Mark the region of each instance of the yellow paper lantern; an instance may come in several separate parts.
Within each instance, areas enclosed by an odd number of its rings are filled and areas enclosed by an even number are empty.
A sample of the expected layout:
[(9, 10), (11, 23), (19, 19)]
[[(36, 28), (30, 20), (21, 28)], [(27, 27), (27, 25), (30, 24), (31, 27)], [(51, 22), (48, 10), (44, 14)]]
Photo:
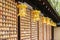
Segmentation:
[(47, 25), (50, 25), (50, 21), (51, 19), (47, 17)]
[(46, 20), (47, 18), (43, 16), (42, 19), (42, 23), (46, 23)]
[(37, 17), (35, 18), (34, 16), (33, 20), (34, 22), (39, 21), (39, 18)]
[(34, 22), (39, 21), (40, 15), (40, 11), (36, 10), (32, 10), (34, 11), (31, 11), (32, 15), (32, 18)]
[(53, 21), (51, 19), (50, 25), (53, 26)]
[(51, 20), (51, 26), (56, 27), (57, 26), (56, 23)]
[(26, 10), (27, 6), (28, 5), (23, 4), (19, 4), (18, 6), (17, 4), (17, 8), (19, 8), (19, 12), (18, 16), (24, 16), (22, 17), (26, 16), (26, 14), (27, 8)]
[(56, 27), (57, 26), (55, 22), (53, 22), (53, 26)]
[(19, 8), (19, 14), (17, 15), (24, 16), (26, 15), (26, 9), (22, 9), (20, 10)]
[(57, 27), (57, 25), (58, 24), (54, 23), (54, 26)]
[(18, 8), (23, 8), (21, 9), (26, 8), (27, 8), (27, 5), (20, 3), (22, 4), (18, 4), (17, 7)]

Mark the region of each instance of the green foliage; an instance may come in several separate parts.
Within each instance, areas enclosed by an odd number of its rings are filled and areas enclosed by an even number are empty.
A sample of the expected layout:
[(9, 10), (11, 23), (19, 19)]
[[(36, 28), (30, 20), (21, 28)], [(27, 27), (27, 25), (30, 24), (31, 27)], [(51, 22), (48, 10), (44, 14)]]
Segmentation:
[(48, 1), (52, 7), (56, 12), (59, 17), (60, 15), (60, 0), (48, 0)]

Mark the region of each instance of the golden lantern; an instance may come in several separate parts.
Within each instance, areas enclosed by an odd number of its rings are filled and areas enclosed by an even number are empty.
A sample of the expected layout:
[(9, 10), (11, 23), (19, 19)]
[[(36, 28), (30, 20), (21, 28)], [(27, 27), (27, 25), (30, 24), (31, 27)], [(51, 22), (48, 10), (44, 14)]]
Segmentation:
[(39, 21), (40, 15), (41, 12), (37, 10), (33, 10), (31, 11), (32, 15), (32, 18), (34, 22)]
[(57, 26), (56, 23), (51, 20), (51, 26), (57, 27), (55, 26)]
[(54, 27), (57, 27), (57, 25), (58, 24), (54, 23)]
[(46, 23), (46, 20), (47, 18), (43, 16), (42, 18), (42, 22), (45, 23)]
[(53, 26), (56, 27), (57, 26), (55, 22), (53, 22)]
[(47, 23), (47, 25), (50, 25), (50, 21), (51, 19), (47, 17), (47, 21), (46, 19)]
[(53, 21), (51, 19), (50, 24), (52, 27), (53, 25)]
[(19, 12), (18, 16), (25, 16), (26, 15), (27, 5), (23, 4), (19, 4), (18, 6), (17, 4), (17, 8), (19, 8)]

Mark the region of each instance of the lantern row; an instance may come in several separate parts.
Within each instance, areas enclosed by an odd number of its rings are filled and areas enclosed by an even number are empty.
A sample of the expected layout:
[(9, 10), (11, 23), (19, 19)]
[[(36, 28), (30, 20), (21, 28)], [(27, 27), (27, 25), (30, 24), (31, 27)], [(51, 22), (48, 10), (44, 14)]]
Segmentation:
[[(23, 17), (25, 17), (27, 14), (27, 10), (28, 6), (26, 4), (22, 3), (20, 4), (18, 4), (17, 7), (19, 10), (18, 16)], [(36, 22), (40, 20), (41, 11), (37, 10), (31, 10), (31, 17), (34, 22)], [(56, 28), (56, 23), (54, 22), (52, 22), (54, 21), (50, 19), (52, 18), (46, 17), (43, 16), (42, 18), (44, 19), (42, 19), (43, 23), (50, 24), (48, 25), (55, 26)]]

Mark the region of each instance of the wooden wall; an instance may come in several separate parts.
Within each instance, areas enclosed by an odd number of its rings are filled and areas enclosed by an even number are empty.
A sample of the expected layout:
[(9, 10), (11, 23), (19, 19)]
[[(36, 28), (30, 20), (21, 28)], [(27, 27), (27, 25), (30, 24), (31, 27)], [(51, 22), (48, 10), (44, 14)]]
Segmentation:
[(49, 25), (46, 24), (48, 23), (43, 23), (42, 20), (43, 20), (42, 17), (43, 16), (41, 16), (39, 21), (37, 22), (33, 22), (31, 18), (31, 10), (29, 9), (27, 9), (27, 15), (24, 17), (20, 17), (20, 36), (21, 34), (20, 38), (22, 38), (19, 40), (51, 40), (51, 26)]

